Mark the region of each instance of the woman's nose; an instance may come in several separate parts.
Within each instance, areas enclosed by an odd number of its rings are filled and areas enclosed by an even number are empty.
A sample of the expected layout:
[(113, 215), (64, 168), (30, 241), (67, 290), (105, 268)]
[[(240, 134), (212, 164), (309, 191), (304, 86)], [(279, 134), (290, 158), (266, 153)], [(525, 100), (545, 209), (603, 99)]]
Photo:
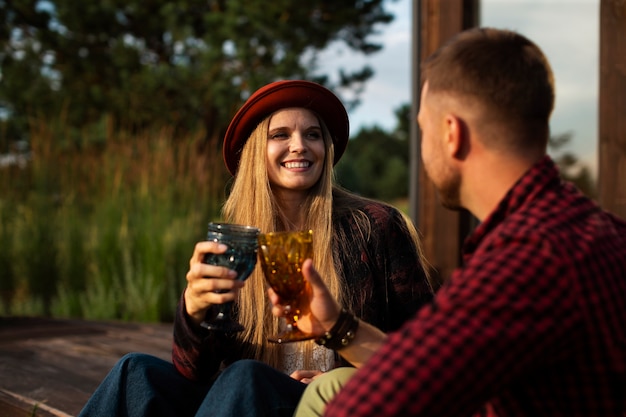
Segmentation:
[(302, 153), (306, 151), (306, 145), (302, 135), (298, 132), (294, 132), (292, 136), (290, 141), (289, 148), (290, 152), (297, 153)]

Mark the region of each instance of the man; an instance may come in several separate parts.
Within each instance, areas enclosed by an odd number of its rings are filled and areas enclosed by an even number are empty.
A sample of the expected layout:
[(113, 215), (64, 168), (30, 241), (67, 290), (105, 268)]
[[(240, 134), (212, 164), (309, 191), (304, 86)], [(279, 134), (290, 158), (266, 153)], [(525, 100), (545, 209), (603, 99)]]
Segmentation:
[[(424, 307), (398, 331), (387, 335), (341, 311), (308, 260), (303, 271), (311, 286), (308, 309), (299, 321), (300, 329), (324, 336), (317, 341), (332, 346), (359, 370), (354, 373), (342, 369), (342, 376), (353, 375), (325, 409), (326, 416), (467, 416), (478, 413), (511, 416), (624, 416), (626, 412), (626, 222), (604, 211), (569, 184), (562, 181), (554, 162), (546, 155), (550, 117), (554, 100), (554, 82), (549, 63), (539, 48), (525, 37), (508, 30), (474, 29), (459, 34), (424, 63), (421, 101), (418, 122), (422, 130), (422, 156), (425, 169), (437, 189), (445, 206), (452, 209), (465, 208), (482, 222), (464, 244), (464, 265), (457, 269), (439, 290), (432, 304)], [(310, 397), (331, 395), (322, 385), (333, 376), (333, 371), (313, 382), (305, 392), (302, 407), (310, 407)], [(270, 291), (274, 315), (283, 314), (279, 298)]]

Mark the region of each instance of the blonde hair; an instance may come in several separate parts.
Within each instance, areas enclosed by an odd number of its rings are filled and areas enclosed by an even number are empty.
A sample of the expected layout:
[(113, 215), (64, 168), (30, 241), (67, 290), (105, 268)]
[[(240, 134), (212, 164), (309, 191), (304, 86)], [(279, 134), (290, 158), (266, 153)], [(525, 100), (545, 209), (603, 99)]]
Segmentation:
[[(267, 152), (267, 139), (270, 115), (255, 128), (242, 150), (238, 169), (229, 195), (222, 209), (224, 219), (229, 222), (256, 226), (263, 232), (288, 230), (292, 228), (273, 194), (268, 177), (266, 156)], [(332, 294), (341, 302), (344, 297), (341, 290), (340, 278), (334, 266), (332, 214), (334, 174), (333, 170), (334, 148), (330, 132), (320, 119), (326, 151), (323, 171), (319, 180), (312, 188), (303, 207), (305, 223), (302, 228), (314, 230), (313, 260), (316, 268), (324, 278)], [(278, 331), (278, 319), (271, 314), (271, 307), (267, 298), (265, 281), (261, 268), (257, 266), (240, 292), (237, 303), (239, 322), (246, 328), (238, 336), (247, 348), (246, 356), (263, 361), (279, 369), (282, 364), (281, 346), (267, 342), (267, 337)], [(304, 364), (310, 368), (312, 341), (304, 344)]]

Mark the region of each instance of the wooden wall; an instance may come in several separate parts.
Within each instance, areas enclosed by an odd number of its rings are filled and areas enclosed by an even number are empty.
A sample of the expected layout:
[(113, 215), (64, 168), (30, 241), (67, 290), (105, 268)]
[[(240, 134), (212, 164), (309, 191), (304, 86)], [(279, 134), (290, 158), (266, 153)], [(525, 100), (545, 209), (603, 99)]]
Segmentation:
[[(442, 207), (434, 187), (426, 175), (421, 165), (419, 129), (415, 121), (411, 125), (411, 141), (410, 214), (422, 234), (425, 254), (433, 268), (432, 273), (440, 281), (450, 275), (453, 269), (460, 265), (461, 249), (463, 241), (475, 223), (472, 216), (467, 212), (454, 212)], [(413, 24), (412, 114), (417, 115), (419, 104), (420, 85), (419, 80), (419, 63), (433, 52), (443, 43), (458, 32), (478, 25), (479, 11), (479, 0), (413, 0)]]
[(598, 153), (599, 157), (598, 180), (599, 202), (606, 209), (626, 219), (626, 1), (620, 0), (600, 0), (600, 53), (599, 72), (600, 78), (598, 116), (599, 133), (598, 138)]
[[(598, 108), (598, 188), (599, 202), (604, 208), (626, 220), (626, 0), (600, 0), (600, 57), (599, 61), (600, 77)], [(434, 188), (426, 176), (421, 163), (419, 146), (420, 142), (418, 123), (412, 123), (411, 140), (410, 215), (422, 234), (426, 256), (433, 266), (435, 276), (441, 280), (448, 276), (461, 262), (461, 249), (464, 239), (476, 224), (475, 220), (468, 212), (452, 212), (442, 207)], [(412, 114), (416, 115), (419, 109), (419, 62), (430, 54), (440, 45), (457, 32), (479, 24), (480, 0), (413, 0)]]
[[(598, 144), (598, 179), (599, 203), (606, 209), (626, 220), (626, 0), (600, 0), (600, 44), (599, 71), (600, 77), (598, 112), (599, 137)], [(434, 269), (435, 276), (441, 280), (450, 275), (453, 269), (461, 264), (461, 248), (464, 239), (476, 224), (476, 220), (467, 212), (452, 212), (442, 207), (434, 188), (421, 166), (419, 129), (415, 121), (411, 126), (410, 215), (422, 234), (425, 252)], [(419, 63), (450, 37), (459, 31), (479, 25), (480, 0), (413, 0), (412, 114), (418, 115), (420, 87)]]

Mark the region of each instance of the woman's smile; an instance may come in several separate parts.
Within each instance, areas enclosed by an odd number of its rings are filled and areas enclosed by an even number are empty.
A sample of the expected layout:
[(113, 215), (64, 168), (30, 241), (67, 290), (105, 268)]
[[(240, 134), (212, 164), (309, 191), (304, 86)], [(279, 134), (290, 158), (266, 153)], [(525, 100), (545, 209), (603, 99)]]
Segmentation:
[(292, 169), (304, 169), (308, 168), (313, 164), (309, 161), (304, 160), (302, 161), (291, 161), (283, 162), (283, 164), (282, 164), (285, 168)]

